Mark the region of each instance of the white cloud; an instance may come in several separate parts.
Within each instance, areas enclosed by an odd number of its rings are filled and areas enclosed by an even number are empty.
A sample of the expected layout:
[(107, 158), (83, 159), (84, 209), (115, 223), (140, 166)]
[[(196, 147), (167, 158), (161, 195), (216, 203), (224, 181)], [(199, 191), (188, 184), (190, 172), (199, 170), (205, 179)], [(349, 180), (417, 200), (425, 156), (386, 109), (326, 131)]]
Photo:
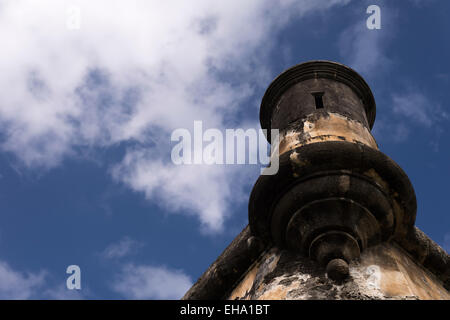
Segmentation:
[[(369, 30), (366, 26), (366, 20), (369, 15), (344, 30), (341, 34), (338, 42), (340, 53), (344, 62), (369, 79), (382, 75), (387, 76), (385, 72), (393, 62), (389, 56), (388, 46), (395, 35), (397, 27), (393, 23), (399, 15), (399, 11), (395, 7), (387, 6), (385, 2), (381, 7), (381, 29)], [(391, 114), (388, 116), (377, 120), (373, 132), (375, 136), (388, 139), (392, 142), (404, 142), (413, 131), (412, 124), (434, 130), (437, 137), (442, 133), (441, 122), (449, 118), (449, 114), (443, 110), (439, 104), (429, 99), (423, 94), (412, 88), (408, 88), (405, 92), (392, 94), (389, 106)], [(434, 149), (438, 149), (438, 140), (436, 139), (431, 144)], [(416, 6), (422, 1), (415, 1)]]
[(396, 143), (400, 143), (405, 141), (408, 137), (410, 133), (409, 127), (402, 121), (393, 120), (390, 118), (385, 117), (376, 121), (372, 133), (378, 140), (382, 139), (395, 142)]
[(83, 299), (87, 291), (89, 294), (89, 289), (84, 288), (82, 293), (80, 290), (70, 290), (66, 288), (65, 279), (61, 279), (61, 285), (55, 286), (48, 286), (49, 275), (48, 271), (43, 270), (39, 272), (23, 272), (15, 270), (5, 261), (0, 261), (0, 299), (11, 300), (41, 299), (62, 300), (76, 300)]
[(113, 259), (122, 258), (134, 252), (140, 247), (142, 246), (142, 244), (128, 237), (124, 237), (118, 242), (110, 245), (103, 251), (101, 255), (105, 258), (108, 259)]
[(338, 46), (343, 61), (358, 72), (368, 76), (373, 76), (383, 70), (387, 69), (391, 62), (386, 49), (391, 39), (394, 35), (396, 29), (392, 22), (396, 15), (395, 10), (385, 5), (381, 6), (381, 29), (377, 29), (369, 30), (366, 25), (366, 19), (371, 15), (358, 11), (361, 17), (357, 22), (344, 30), (339, 37)]
[(121, 294), (126, 298), (131, 299), (180, 299), (184, 294), (192, 285), (191, 279), (180, 270), (171, 270), (164, 267), (158, 267), (146, 265), (131, 265), (131, 264), (124, 267), (121, 272), (117, 277), (113, 285), (113, 290)]
[[(159, 194), (164, 206), (176, 210), (185, 210), (198, 216), (204, 225), (214, 230), (219, 230), (226, 215), (226, 203), (233, 189), (233, 181), (224, 168), (198, 167), (175, 167), (168, 164), (168, 157), (164, 157), (170, 146), (170, 132), (177, 127), (190, 128), (194, 120), (203, 120), (208, 127), (222, 128), (259, 84), (268, 84), (267, 57), (275, 36), (288, 21), (315, 10), (324, 10), (335, 5), (346, 4), (350, 0), (305, 0), (301, 1), (287, 0), (174, 1), (52, 0), (33, 1), (29, 0), (0, 1), (0, 36), (2, 43), (0, 54), (0, 86), (5, 92), (0, 98), (1, 149), (14, 153), (28, 168), (51, 168), (61, 163), (64, 158), (76, 154), (80, 148), (110, 147), (131, 140), (146, 146), (130, 151), (115, 171), (116, 177), (137, 191), (143, 191), (151, 201)], [(65, 27), (69, 18), (67, 10), (72, 5), (81, 9), (80, 29), (72, 30)]]
[(61, 300), (81, 300), (85, 299), (85, 295), (83, 293), (87, 292), (86, 291), (86, 287), (81, 290), (75, 290), (77, 289), (70, 290), (66, 288), (65, 284), (56, 287), (47, 289), (42, 292), (42, 296), (38, 296), (38, 299)]
[(410, 92), (403, 94), (395, 94), (392, 96), (394, 113), (406, 118), (422, 126), (429, 127), (445, 119), (448, 119), (449, 115), (440, 107), (440, 105), (428, 99), (423, 94), (416, 92)]
[(128, 152), (122, 163), (116, 166), (113, 171), (113, 176), (128, 185), (134, 190), (143, 192), (147, 199), (157, 199), (161, 206), (172, 211), (198, 216), (204, 231), (220, 231), (223, 225), (224, 220), (229, 214), (229, 204), (232, 199), (239, 201), (243, 194), (242, 189), (247, 173), (242, 171), (242, 166), (228, 167), (217, 165), (183, 165), (175, 166), (152, 158), (151, 151), (139, 149)]
[(412, 134), (417, 132), (416, 128), (424, 128), (435, 135), (430, 143), (434, 151), (438, 151), (439, 147), (439, 138), (444, 129), (445, 121), (449, 121), (449, 114), (442, 108), (440, 104), (430, 99), (419, 91), (409, 87), (404, 92), (391, 95), (391, 100), (389, 103), (392, 112), (390, 116), (379, 119), (375, 124), (373, 135), (392, 142), (403, 142)]
[(437, 103), (431, 100), (423, 94), (409, 87), (405, 92), (392, 94), (390, 103), (392, 116), (381, 118), (376, 123), (373, 132), (374, 135), (394, 142), (402, 142), (406, 140), (414, 130), (414, 128), (421, 127), (432, 131), (436, 135), (431, 143), (432, 147), (437, 151), (439, 145), (438, 138), (442, 132), (443, 122), (449, 119), (449, 114)]
[(15, 299), (27, 299), (31, 298), (36, 294), (38, 289), (43, 285), (45, 276), (45, 272), (36, 273), (24, 273), (18, 272), (12, 269), (6, 262), (0, 261), (0, 299), (6, 299), (10, 300)]

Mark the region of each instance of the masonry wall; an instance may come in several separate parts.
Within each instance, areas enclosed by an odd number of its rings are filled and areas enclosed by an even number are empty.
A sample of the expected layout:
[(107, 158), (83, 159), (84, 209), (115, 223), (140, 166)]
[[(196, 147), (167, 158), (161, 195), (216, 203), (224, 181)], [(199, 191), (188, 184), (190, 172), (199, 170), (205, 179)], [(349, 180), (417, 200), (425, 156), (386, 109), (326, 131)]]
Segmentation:
[(346, 281), (339, 283), (327, 278), (325, 270), (312, 260), (275, 247), (263, 253), (260, 258), (248, 270), (229, 295), (227, 299), (250, 299), (254, 300), (289, 299), (303, 300), (312, 299), (405, 299), (441, 299), (450, 300), (450, 294), (442, 285), (441, 281), (432, 274), (415, 263), (402, 248), (392, 243), (385, 243), (365, 249), (359, 262), (350, 263), (350, 278)]

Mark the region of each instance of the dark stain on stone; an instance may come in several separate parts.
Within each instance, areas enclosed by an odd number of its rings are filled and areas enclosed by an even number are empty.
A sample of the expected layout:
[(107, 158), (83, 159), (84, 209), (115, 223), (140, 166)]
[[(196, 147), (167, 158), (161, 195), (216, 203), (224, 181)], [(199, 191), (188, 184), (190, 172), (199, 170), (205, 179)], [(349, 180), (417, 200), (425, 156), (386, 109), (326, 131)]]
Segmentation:
[(324, 271), (322, 267), (316, 262), (308, 258), (292, 252), (283, 249), (280, 253), (280, 258), (275, 269), (271, 272), (265, 275), (264, 280), (264, 284), (268, 284), (275, 278), (282, 276), (291, 276), (299, 273), (311, 275), (313, 277), (317, 277), (324, 276)]

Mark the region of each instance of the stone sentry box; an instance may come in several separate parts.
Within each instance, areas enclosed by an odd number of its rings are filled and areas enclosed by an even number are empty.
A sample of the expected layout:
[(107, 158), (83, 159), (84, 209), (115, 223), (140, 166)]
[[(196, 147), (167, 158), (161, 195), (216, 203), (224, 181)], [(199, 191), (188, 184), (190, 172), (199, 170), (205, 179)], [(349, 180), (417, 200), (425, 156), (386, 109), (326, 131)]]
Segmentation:
[(375, 103), (370, 89), (363, 79), (351, 69), (340, 64), (324, 61), (316, 61), (298, 65), (286, 71), (274, 80), (267, 90), (261, 105), (261, 122), (263, 129), (280, 129), (280, 169), (277, 175), (262, 175), (255, 184), (250, 198), (249, 209), (250, 228), (254, 236), (266, 242), (272, 242), (279, 247), (294, 250), (317, 261), (327, 269), (328, 276), (337, 280), (345, 279), (349, 274), (348, 263), (358, 258), (364, 249), (403, 233), (414, 225), (416, 210), (416, 200), (413, 188), (407, 176), (398, 165), (380, 151), (370, 131), (375, 119)]
[(368, 85), (358, 73), (342, 64), (326, 61), (311, 61), (293, 67), (280, 74), (271, 84), (263, 97), (260, 113), (261, 126), (265, 129), (280, 129), (280, 140), (278, 148), (280, 153), (279, 170), (276, 175), (261, 175), (253, 187), (249, 202), (249, 227), (244, 230), (188, 292), (184, 299), (207, 298), (256, 299), (327, 299), (396, 298), (449, 299), (450, 295), (444, 287), (450, 280), (449, 255), (414, 227), (417, 204), (414, 190), (408, 177), (395, 162), (379, 150), (371, 132), (376, 112), (375, 100)]

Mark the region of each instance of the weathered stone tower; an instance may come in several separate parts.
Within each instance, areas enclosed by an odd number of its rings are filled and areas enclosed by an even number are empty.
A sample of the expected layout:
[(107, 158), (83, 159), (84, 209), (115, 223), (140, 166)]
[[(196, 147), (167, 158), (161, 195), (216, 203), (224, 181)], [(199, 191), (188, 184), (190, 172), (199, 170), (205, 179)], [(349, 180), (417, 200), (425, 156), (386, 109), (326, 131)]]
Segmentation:
[(249, 202), (249, 224), (185, 295), (183, 299), (450, 299), (450, 258), (446, 252), (414, 226), (416, 211), (416, 197), (409, 178), (396, 163), (379, 150), (370, 130), (374, 124), (376, 109), (372, 92), (361, 76), (347, 66), (327, 61), (312, 61), (292, 67), (277, 77), (268, 88), (263, 98), (260, 113), (261, 126), (265, 129), (280, 129), (279, 154), (280, 168), (276, 175), (261, 175), (253, 188)]

